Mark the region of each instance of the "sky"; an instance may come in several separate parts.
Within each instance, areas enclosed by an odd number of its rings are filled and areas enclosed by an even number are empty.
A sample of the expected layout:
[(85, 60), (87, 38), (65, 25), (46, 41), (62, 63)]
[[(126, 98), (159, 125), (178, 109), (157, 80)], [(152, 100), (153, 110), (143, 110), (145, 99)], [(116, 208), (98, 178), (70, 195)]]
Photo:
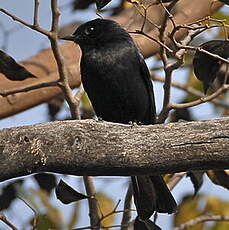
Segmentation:
[[(11, 31), (6, 52), (18, 61), (25, 59), (36, 54), (42, 49), (49, 47), (49, 41), (42, 35), (18, 24), (13, 21), (7, 16), (0, 14), (0, 27), (4, 27), (4, 31)], [(43, 104), (29, 110), (5, 119), (0, 120), (0, 128), (3, 128), (47, 122), (47, 107)], [(10, 0), (6, 1), (0, 0), (1, 4), (1, 8), (5, 9), (31, 23), (32, 16), (33, 1), (29, 0), (19, 0), (21, 1)], [(109, 183), (104, 182), (104, 177), (96, 177), (96, 185), (99, 191), (105, 190), (116, 202), (121, 197), (124, 190), (127, 179), (118, 177), (112, 177)], [(67, 24), (75, 20), (79, 20), (84, 21), (92, 19), (96, 17), (93, 5), (89, 11), (89, 12), (84, 11), (79, 13), (75, 12), (74, 13), (66, 6), (71, 2), (68, 0), (60, 0), (58, 5), (62, 6), (60, 26)], [(214, 112), (209, 104), (204, 104), (195, 109), (192, 110), (193, 114), (196, 119), (213, 119), (219, 117)], [(50, 1), (45, 0), (41, 0), (40, 11), (40, 25), (45, 28), (50, 28)], [(184, 194), (193, 192), (193, 189), (189, 179), (183, 179), (179, 185), (174, 189), (173, 193), (178, 201)], [(225, 190), (218, 186), (214, 185), (206, 178), (203, 189), (201, 187), (201, 192), (212, 195), (216, 194), (222, 197), (225, 195)], [(161, 108), (163, 92), (162, 84), (155, 83), (155, 88), (158, 110)], [(5, 213), (11, 218), (16, 218), (18, 211), (24, 206), (20, 201), (14, 204), (14, 210)], [(183, 92), (179, 90), (172, 90), (172, 97), (173, 101), (178, 102), (183, 95)], [(78, 184), (83, 192), (81, 179), (77, 177), (68, 177), (67, 181), (71, 184)], [(164, 226), (168, 226), (169, 218), (166, 214), (159, 218), (159, 225)], [(183, 71), (177, 71), (174, 79), (180, 82), (185, 82), (184, 78), (181, 77), (185, 75)], [(57, 201), (57, 206), (63, 208), (65, 214), (69, 213), (69, 208)], [(0, 30), (0, 48), (4, 43), (4, 38), (2, 30)], [(32, 179), (28, 179), (26, 183), (28, 187), (32, 186), (36, 186)], [(22, 220), (26, 215), (31, 216), (31, 210), (23, 208), (25, 215), (23, 215)], [(83, 218), (78, 225), (82, 226), (87, 225), (87, 219)], [(66, 116), (66, 109), (60, 113), (60, 118)], [(84, 205), (84, 211), (81, 213), (86, 213), (86, 205)], [(4, 229), (4, 226), (0, 224), (0, 229)], [(150, 64), (152, 60), (148, 60), (147, 63)], [(120, 186), (120, 190), (115, 189)], [(55, 197), (52, 202), (56, 202)], [(16, 224), (20, 223), (16, 220)]]

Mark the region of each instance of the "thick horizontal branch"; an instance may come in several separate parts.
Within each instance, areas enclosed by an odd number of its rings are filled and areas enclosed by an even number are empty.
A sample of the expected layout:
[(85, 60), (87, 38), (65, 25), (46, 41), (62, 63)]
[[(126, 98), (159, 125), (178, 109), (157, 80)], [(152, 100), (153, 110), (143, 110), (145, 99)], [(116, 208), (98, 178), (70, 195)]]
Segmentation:
[(188, 122), (144, 126), (115, 124), (106, 122), (98, 122), (93, 120), (71, 121), (65, 121), (53, 122), (29, 126), (6, 129), (0, 130), (0, 181), (6, 180), (12, 178), (33, 173), (46, 171), (66, 174), (81, 175), (129, 175), (144, 174), (167, 173), (193, 170), (224, 169), (228, 168), (229, 162), (229, 118), (225, 118), (219, 120)]

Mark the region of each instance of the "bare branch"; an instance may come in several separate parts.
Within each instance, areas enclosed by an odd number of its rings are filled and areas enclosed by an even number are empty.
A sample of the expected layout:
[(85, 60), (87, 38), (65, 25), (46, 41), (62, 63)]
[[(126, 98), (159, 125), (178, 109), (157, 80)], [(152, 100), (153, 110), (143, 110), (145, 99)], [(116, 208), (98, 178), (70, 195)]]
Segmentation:
[(193, 50), (205, 53), (205, 54), (209, 54), (208, 55), (220, 60), (225, 63), (228, 64), (229, 64), (229, 60), (226, 59), (216, 54), (215, 54), (203, 49), (204, 48), (198, 47), (196, 47), (184, 45), (179, 45), (179, 48), (183, 49), (192, 50)]
[(12, 18), (14, 20), (22, 24), (27, 27), (32, 29), (45, 35), (49, 37), (50, 36), (50, 32), (46, 30), (41, 28), (42, 27), (31, 25), (33, 24), (30, 24), (23, 20), (19, 18), (15, 15), (12, 14), (6, 10), (2, 8), (0, 8), (0, 12), (1, 12)]
[(39, 8), (40, 0), (34, 0), (34, 13), (33, 24), (35, 27), (39, 27), (39, 23), (38, 19), (39, 15)]
[(89, 229), (99, 230), (100, 228), (100, 218), (98, 214), (98, 206), (97, 201), (95, 197), (96, 192), (95, 187), (93, 182), (93, 178), (89, 176), (85, 176), (83, 177), (86, 190), (87, 194), (90, 198), (88, 200), (89, 208), (89, 212), (91, 228)]
[(21, 200), (28, 208), (29, 206), (29, 210), (30, 208), (34, 214), (34, 216), (32, 224), (32, 230), (36, 230), (37, 224), (37, 218), (38, 214), (36, 210), (23, 198), (19, 196), (16, 197)]
[(13, 230), (18, 230), (18, 228), (14, 226), (11, 222), (7, 220), (6, 216), (2, 215), (1, 213), (0, 216), (0, 221), (4, 222), (5, 224)]
[[(115, 228), (119, 228), (123, 226), (120, 225), (114, 225), (110, 226), (103, 226), (105, 227), (101, 226), (101, 229), (105, 229), (106, 230), (106, 229)], [(73, 230), (79, 230), (92, 229), (92, 226), (86, 226), (88, 227), (83, 227), (72, 229)]]
[[(197, 97), (198, 97), (202, 98), (206, 96), (205, 94), (195, 89), (188, 85), (179, 83), (180, 82), (172, 81), (172, 86), (176, 88), (184, 91)], [(224, 108), (229, 108), (229, 104), (224, 104), (226, 103), (221, 102), (221, 100), (213, 99), (214, 100), (210, 100), (209, 102), (214, 104), (218, 106), (220, 106)], [(158, 81), (163, 83), (165, 80), (164, 78), (157, 75), (152, 72), (151, 73), (151, 77), (154, 81)]]
[(53, 53), (56, 60), (60, 78), (60, 82), (59, 86), (60, 86), (62, 90), (69, 105), (71, 113), (73, 119), (75, 119), (79, 116), (77, 116), (78, 106), (75, 102), (68, 80), (68, 72), (66, 66), (64, 62), (64, 59), (62, 55), (58, 46), (58, 26), (60, 13), (58, 8), (58, 4), (57, 0), (52, 0), (51, 2), (52, 16), (52, 21), (51, 32), (52, 36), (49, 36)]
[(53, 80), (55, 81), (48, 82), (44, 82), (40, 83), (30, 86), (21, 87), (11, 90), (6, 91), (0, 90), (0, 95), (4, 97), (18, 93), (31, 91), (32, 90), (41, 88), (54, 86), (58, 86), (59, 80)]
[(123, 210), (117, 210), (118, 207), (121, 201), (120, 199), (115, 206), (112, 211), (111, 211), (105, 215), (104, 216), (101, 212), (102, 216), (100, 219), (100, 222), (105, 219), (111, 216), (111, 215), (124, 212)]
[(168, 182), (167, 185), (170, 190), (174, 190), (173, 189), (181, 180), (186, 174), (186, 172), (182, 172), (180, 173), (175, 173), (172, 177)]
[(225, 85), (221, 85), (223, 86), (221, 87), (214, 93), (210, 95), (191, 102), (178, 104), (172, 103), (170, 103), (169, 110), (174, 109), (187, 108), (196, 106), (204, 103), (207, 102), (211, 101), (216, 98), (223, 93), (228, 90), (229, 90), (229, 85), (227, 84), (223, 84)]
[(60, 12), (58, 8), (58, 1), (56, 0), (52, 0), (51, 3), (52, 16), (52, 20), (51, 31), (55, 33), (59, 32), (58, 31), (59, 20)]
[(48, 123), (22, 127), (6, 129), (0, 130), (0, 160), (1, 164), (0, 173), (0, 181), (37, 172), (46, 171), (66, 174), (79, 175), (118, 175), (122, 176), (155, 174), (161, 174), (194, 170), (219, 169), (223, 169), (228, 168), (229, 160), (228, 150), (229, 146), (229, 118), (225, 118), (220, 120), (216, 120), (161, 124), (159, 125), (135, 126), (89, 120), (52, 122)]
[(144, 32), (140, 30), (135, 30), (137, 31), (129, 31), (129, 33), (136, 34), (144, 35), (146, 37), (155, 42), (166, 49), (168, 52), (173, 53), (173, 50), (171, 49), (163, 43), (155, 38), (153, 37), (152, 37)]
[(120, 230), (128, 230), (129, 223), (131, 218), (131, 208), (133, 192), (132, 183), (129, 183), (128, 189), (125, 196), (124, 208), (124, 212), (122, 217), (121, 226)]
[[(174, 55), (177, 59), (177, 61), (173, 63), (169, 64), (168, 61), (167, 55), (165, 51), (166, 50), (161, 50), (161, 57), (163, 61), (165, 74), (164, 93), (163, 107), (158, 117), (157, 123), (162, 123), (167, 119), (170, 109), (170, 103), (172, 79), (172, 75), (173, 71), (180, 67), (181, 67), (184, 62), (184, 56), (186, 52), (186, 50), (184, 49), (178, 49), (178, 52), (174, 51)], [(188, 43), (192, 40), (192, 36), (194, 32), (194, 31), (190, 30), (188, 33), (188, 34), (181, 42), (181, 44), (190, 44)], [(163, 30), (162, 33), (164, 33)]]
[[(160, 56), (163, 63), (165, 75), (165, 81), (163, 87), (164, 87), (164, 91), (163, 106), (162, 111), (165, 111), (170, 101), (171, 91), (172, 73), (173, 69), (169, 68), (168, 67), (168, 59), (166, 51), (164, 47), (162, 45), (160, 48)], [(165, 44), (165, 30), (167, 26), (167, 22), (169, 16), (171, 18), (174, 17), (170, 14), (170, 10), (173, 8), (171, 7), (170, 7), (167, 9), (165, 8), (163, 4), (162, 5), (165, 10), (165, 14), (163, 18), (161, 27), (159, 29), (159, 38), (161, 43)], [(162, 112), (161, 112), (158, 119), (159, 121), (157, 122), (162, 123), (163, 123), (167, 117), (169, 115)], [(164, 114), (163, 118), (162, 119), (162, 114)], [(174, 1), (175, 3), (177, 2), (175, 1)]]
[(81, 119), (80, 111), (79, 108), (81, 100), (82, 97), (84, 93), (84, 89), (82, 83), (81, 83), (80, 87), (79, 87), (77, 92), (75, 96), (74, 97), (75, 105), (77, 106), (76, 117), (77, 120)]
[(187, 222), (186, 223), (174, 228), (173, 230), (184, 230), (194, 226), (200, 223), (210, 221), (229, 221), (229, 216), (212, 215), (204, 215), (206, 216), (201, 216), (191, 220)]

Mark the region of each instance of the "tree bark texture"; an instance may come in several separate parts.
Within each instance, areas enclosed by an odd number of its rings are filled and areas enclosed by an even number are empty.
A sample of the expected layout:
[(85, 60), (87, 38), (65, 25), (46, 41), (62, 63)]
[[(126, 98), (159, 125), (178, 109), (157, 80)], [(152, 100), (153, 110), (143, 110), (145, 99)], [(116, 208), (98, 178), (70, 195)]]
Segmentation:
[(91, 120), (50, 122), (34, 125), (0, 130), (0, 181), (37, 172), (53, 172), (65, 174), (80, 175), (116, 175), (125, 176), (130, 175), (168, 173), (195, 170), (220, 169), (229, 169), (229, 118), (225, 118), (218, 120), (187, 122), (165, 124), (144, 126), (132, 125), (125, 125)]

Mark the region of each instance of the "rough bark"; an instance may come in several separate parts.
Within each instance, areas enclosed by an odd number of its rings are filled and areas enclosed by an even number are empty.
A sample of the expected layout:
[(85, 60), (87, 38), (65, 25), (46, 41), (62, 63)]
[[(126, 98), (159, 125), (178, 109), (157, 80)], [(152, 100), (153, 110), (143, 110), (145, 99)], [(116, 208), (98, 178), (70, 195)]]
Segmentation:
[(118, 175), (122, 176), (142, 174), (168, 173), (192, 170), (225, 169), (229, 167), (229, 118), (224, 118), (219, 120), (188, 122), (144, 126), (115, 124), (106, 122), (99, 122), (91, 120), (53, 122), (29, 126), (4, 129), (0, 131), (0, 181), (37, 172), (41, 172), (46, 171), (67, 174), (78, 175)]
[[(31, 72), (39, 78), (37, 79), (30, 79), (20, 82), (13, 82), (8, 80), (0, 73), (1, 83), (0, 90), (10, 90), (24, 86), (27, 86), (42, 82), (52, 81), (58, 78), (57, 67), (51, 49), (41, 50), (39, 54), (28, 59), (21, 63)], [(49, 87), (22, 93), (15, 94), (5, 97), (0, 97), (1, 110), (0, 111), (0, 119), (17, 113), (47, 101), (62, 91), (57, 87)], [(176, 9), (177, 13), (174, 18), (178, 25), (179, 24), (190, 23), (214, 13), (224, 4), (220, 3), (216, 3), (212, 4), (212, 0), (194, 0), (192, 1), (180, 0), (179, 5)], [(79, 66), (80, 52), (78, 48), (69, 42), (62, 45), (60, 45), (70, 73), (70, 84), (72, 88), (79, 86), (80, 82)], [(156, 54), (160, 49), (158, 44), (141, 35), (135, 35), (134, 38), (136, 42), (142, 51), (143, 55), (146, 57)], [(122, 24), (127, 26), (131, 22), (136, 26), (136, 22), (134, 19), (132, 10), (126, 9), (124, 12), (113, 19)], [(149, 16), (153, 22), (159, 24), (162, 12), (159, 6), (155, 6), (147, 16)], [(158, 33), (154, 28), (147, 34), (157, 39), (158, 37)], [(179, 41), (186, 33), (186, 30), (181, 30), (176, 36)], [(172, 26), (169, 21), (166, 34), (171, 30)], [(167, 44), (172, 43), (168, 39)], [(137, 24), (141, 23), (141, 19)], [(139, 30), (140, 26), (137, 27)]]

